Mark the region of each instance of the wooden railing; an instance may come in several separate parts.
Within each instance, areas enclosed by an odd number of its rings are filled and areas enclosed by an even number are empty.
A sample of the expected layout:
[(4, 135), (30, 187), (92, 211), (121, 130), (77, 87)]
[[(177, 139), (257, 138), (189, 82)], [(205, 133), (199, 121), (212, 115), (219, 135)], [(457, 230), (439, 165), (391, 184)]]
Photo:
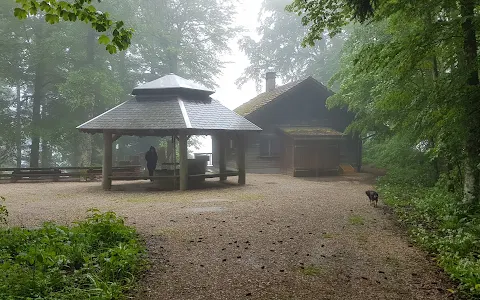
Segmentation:
[[(93, 180), (102, 176), (102, 167), (49, 167), (47, 168), (0, 168), (0, 179), (12, 181), (10, 182), (15, 182), (19, 180), (39, 180), (50, 179), (54, 181), (58, 181), (62, 179), (77, 178), (87, 180)], [(112, 171), (112, 175), (121, 176), (137, 176), (141, 175), (141, 166), (137, 165), (129, 166), (113, 167)]]

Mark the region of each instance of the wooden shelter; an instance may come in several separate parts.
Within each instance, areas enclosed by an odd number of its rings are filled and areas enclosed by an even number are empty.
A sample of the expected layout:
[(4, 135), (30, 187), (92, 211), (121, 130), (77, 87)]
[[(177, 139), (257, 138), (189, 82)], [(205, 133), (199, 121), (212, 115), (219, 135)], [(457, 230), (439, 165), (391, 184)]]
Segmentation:
[(193, 135), (213, 135), (220, 143), (220, 157), (219, 172), (215, 177), (225, 180), (229, 174), (226, 169), (226, 155), (227, 141), (233, 139), (237, 142), (237, 150), (239, 154), (237, 159), (238, 177), (239, 184), (245, 184), (245, 139), (247, 133), (261, 131), (259, 127), (224, 106), (218, 101), (210, 97), (214, 91), (196, 83), (173, 74), (170, 74), (135, 88), (132, 93), (134, 97), (77, 127), (80, 131), (93, 134), (98, 133), (103, 133), (104, 139), (104, 151), (102, 181), (103, 189), (110, 190), (112, 179), (129, 179), (112, 177), (112, 144), (115, 140), (124, 135), (137, 136), (157, 136), (161, 137), (170, 136), (179, 140), (180, 168), (179, 173), (180, 189), (185, 191), (188, 187), (188, 178), (187, 139)]
[[(358, 170), (361, 168), (361, 151), (362, 143), (358, 136), (343, 133), (354, 118), (353, 114), (344, 109), (337, 108), (327, 109), (326, 99), (334, 94), (311, 76), (276, 87), (274, 72), (268, 72), (266, 76), (266, 91), (262, 93), (235, 109), (237, 113), (263, 129), (262, 132), (249, 135), (246, 148), (247, 173), (285, 174), (295, 176), (316, 176), (338, 170), (341, 165), (350, 165)], [(227, 159), (229, 163), (234, 161), (237, 155), (235, 141), (231, 140), (227, 152)], [(213, 163), (218, 164), (218, 142), (213, 138)]]

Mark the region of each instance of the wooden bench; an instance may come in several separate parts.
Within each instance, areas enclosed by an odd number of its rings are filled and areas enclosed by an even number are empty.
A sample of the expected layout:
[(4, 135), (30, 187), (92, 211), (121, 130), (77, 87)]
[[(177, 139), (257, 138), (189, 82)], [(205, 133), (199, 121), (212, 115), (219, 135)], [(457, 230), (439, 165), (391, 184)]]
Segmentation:
[(16, 169), (10, 174), (11, 178), (11, 181), (14, 182), (18, 181), (19, 179), (36, 180), (43, 178), (51, 178), (55, 181), (58, 181), (61, 174), (61, 170), (57, 168), (27, 168), (23, 169)]

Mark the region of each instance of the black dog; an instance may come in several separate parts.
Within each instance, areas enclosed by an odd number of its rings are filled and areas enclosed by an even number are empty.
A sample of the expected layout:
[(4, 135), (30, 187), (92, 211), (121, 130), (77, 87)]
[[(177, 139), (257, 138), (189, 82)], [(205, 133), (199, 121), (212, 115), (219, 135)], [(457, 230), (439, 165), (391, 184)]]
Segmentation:
[(376, 191), (368, 190), (367, 189), (366, 194), (369, 198), (370, 202), (371, 205), (373, 202), (374, 207), (377, 207), (378, 201), (378, 193)]

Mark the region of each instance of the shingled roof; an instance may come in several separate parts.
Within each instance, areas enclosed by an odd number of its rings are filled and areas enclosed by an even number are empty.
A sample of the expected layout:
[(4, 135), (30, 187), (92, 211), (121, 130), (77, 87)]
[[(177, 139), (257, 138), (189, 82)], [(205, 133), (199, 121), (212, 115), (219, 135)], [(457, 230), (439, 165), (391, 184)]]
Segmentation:
[(124, 133), (132, 134), (149, 131), (160, 135), (162, 131), (167, 132), (178, 130), (185, 130), (193, 134), (207, 134), (213, 131), (223, 130), (234, 131), (261, 131), (261, 129), (246, 119), (224, 106), (218, 101), (208, 96), (213, 92), (179, 76), (171, 74), (136, 88), (132, 94), (136, 94), (135, 98), (126, 101), (77, 127), (80, 131), (91, 133), (101, 132), (108, 130)]
[(262, 93), (258, 95), (249, 101), (241, 105), (233, 110), (242, 116), (246, 116), (271, 102), (276, 100), (289, 91), (293, 89), (302, 83), (308, 80), (312, 80), (317, 81), (313, 77), (309, 76), (299, 80), (280, 86), (271, 91)]

